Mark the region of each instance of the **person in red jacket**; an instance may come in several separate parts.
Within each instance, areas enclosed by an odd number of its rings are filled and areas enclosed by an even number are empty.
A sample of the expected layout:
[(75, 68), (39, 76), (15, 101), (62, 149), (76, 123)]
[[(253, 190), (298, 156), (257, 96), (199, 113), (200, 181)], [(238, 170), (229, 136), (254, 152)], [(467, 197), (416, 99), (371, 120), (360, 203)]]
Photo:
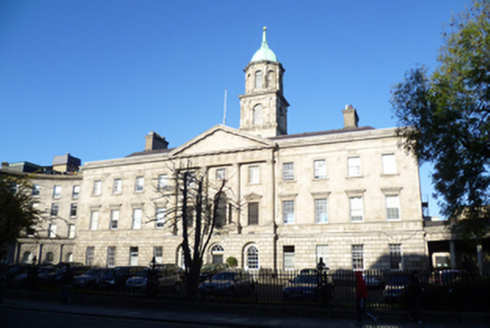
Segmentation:
[(371, 318), (376, 324), (378, 318), (365, 310), (365, 305), (368, 293), (365, 281), (363, 277), (363, 273), (360, 271), (355, 271), (356, 283), (356, 303), (357, 321), (358, 325), (362, 323), (362, 318), (363, 314), (364, 314)]

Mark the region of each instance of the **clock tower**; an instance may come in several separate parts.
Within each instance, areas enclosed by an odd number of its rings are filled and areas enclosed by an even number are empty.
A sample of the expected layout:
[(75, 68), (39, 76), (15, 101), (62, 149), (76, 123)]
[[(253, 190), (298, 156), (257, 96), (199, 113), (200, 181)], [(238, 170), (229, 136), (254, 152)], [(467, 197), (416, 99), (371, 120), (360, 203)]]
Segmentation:
[(245, 82), (245, 94), (239, 96), (241, 109), (240, 118), (240, 129), (249, 132), (257, 134), (264, 137), (273, 137), (287, 134), (287, 112), (289, 104), (283, 96), (283, 79), (284, 69), (274, 53), (268, 46), (266, 32), (266, 27), (264, 27), (262, 44), (259, 50), (255, 53), (247, 67), (244, 69), (246, 77)]

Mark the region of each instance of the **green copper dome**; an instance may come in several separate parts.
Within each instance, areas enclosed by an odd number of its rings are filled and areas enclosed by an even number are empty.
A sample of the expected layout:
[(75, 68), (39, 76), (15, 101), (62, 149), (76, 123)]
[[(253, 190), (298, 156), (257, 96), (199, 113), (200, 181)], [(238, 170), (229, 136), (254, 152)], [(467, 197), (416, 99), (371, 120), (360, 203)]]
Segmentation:
[(267, 61), (277, 62), (277, 58), (273, 51), (268, 47), (266, 36), (266, 27), (264, 27), (263, 30), (263, 38), (261, 48), (258, 50), (256, 52), (252, 58), (251, 62), (255, 62), (262, 61), (266, 60)]

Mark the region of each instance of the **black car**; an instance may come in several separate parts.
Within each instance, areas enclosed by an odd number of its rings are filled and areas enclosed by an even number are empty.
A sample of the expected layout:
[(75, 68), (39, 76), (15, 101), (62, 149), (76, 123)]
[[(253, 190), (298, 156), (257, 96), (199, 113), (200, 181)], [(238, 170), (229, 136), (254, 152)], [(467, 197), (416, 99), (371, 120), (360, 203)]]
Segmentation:
[(200, 271), (200, 282), (203, 282), (210, 279), (213, 276), (218, 273), (226, 270), (229, 269), (229, 265), (224, 263), (213, 263), (211, 264), (207, 264), (203, 265)]
[(105, 275), (110, 272), (111, 269), (105, 268), (93, 268), (83, 273), (84, 274), (74, 276), (73, 283), (76, 286), (82, 288), (93, 288), (98, 285), (97, 284), (99, 279)]
[(125, 287), (126, 281), (131, 277), (136, 275), (139, 271), (143, 270), (147, 270), (147, 267), (139, 266), (123, 266), (121, 267), (115, 267), (99, 278), (98, 287), (108, 289), (119, 289)]

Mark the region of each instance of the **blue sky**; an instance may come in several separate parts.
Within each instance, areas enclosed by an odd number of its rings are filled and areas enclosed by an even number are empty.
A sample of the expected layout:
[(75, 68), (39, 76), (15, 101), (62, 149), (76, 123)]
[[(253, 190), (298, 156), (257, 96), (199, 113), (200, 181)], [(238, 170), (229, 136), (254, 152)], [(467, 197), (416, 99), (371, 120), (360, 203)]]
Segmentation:
[[(144, 148), (144, 136), (152, 130), (166, 137), (173, 149), (217, 124), (221, 124), (223, 119), (224, 90), (228, 89), (227, 126), (239, 127), (239, 95), (244, 92), (244, 69), (260, 45), (263, 26), (268, 26), (268, 43), (286, 70), (284, 79), (285, 97), (289, 101), (288, 130), (289, 134), (342, 128), (343, 124), (342, 108), (351, 103), (358, 111), (361, 126), (384, 128), (396, 126), (389, 101), (392, 85), (402, 81), (405, 72), (420, 63), (434, 70), (442, 39), (443, 25), (471, 4), (470, 0), (354, 1), (307, 0), (257, 1), (196, 1), (54, 0), (18, 1), (2, 0), (0, 7), (0, 161), (28, 161), (42, 165), (51, 165), (54, 156), (69, 153), (85, 162), (123, 157)], [(428, 167), (421, 169), (422, 195), (432, 194)], [(430, 200), (431, 214), (438, 215), (435, 200)]]

